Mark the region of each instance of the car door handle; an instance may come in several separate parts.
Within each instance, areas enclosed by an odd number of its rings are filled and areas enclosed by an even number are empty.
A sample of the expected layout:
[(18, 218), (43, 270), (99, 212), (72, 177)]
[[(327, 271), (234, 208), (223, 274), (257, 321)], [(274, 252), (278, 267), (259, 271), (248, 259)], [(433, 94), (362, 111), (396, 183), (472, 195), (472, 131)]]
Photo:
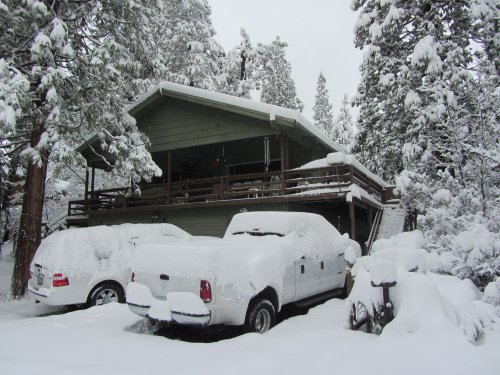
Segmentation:
[(169, 280), (169, 276), (165, 274), (160, 274), (160, 279), (163, 280), (167, 281)]

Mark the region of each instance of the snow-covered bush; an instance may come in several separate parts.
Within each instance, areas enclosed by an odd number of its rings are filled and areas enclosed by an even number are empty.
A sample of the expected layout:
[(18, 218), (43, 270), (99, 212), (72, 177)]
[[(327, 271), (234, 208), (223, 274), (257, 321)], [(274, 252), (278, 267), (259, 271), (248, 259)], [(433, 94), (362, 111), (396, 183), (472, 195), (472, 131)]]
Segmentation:
[(432, 182), (427, 178), (415, 173), (404, 171), (396, 180), (398, 188), (404, 197), (405, 202), (410, 203), (419, 213), (417, 220), (417, 226), (423, 232), (425, 246), (428, 251), (437, 254), (436, 261), (431, 268), (437, 272), (448, 273), (462, 278), (469, 278), (481, 289), (490, 281), (500, 274), (500, 224), (497, 219), (500, 214), (499, 205), (495, 202), (498, 191), (491, 186), (485, 199), (481, 197), (479, 186), (471, 183), (469, 188), (464, 188), (462, 184), (446, 170), (439, 173), (439, 180)]
[(454, 236), (452, 243), (452, 251), (457, 257), (456, 261), (452, 270), (453, 274), (461, 278), (469, 278), (481, 287), (487, 284), (487, 282), (495, 278), (496, 275), (500, 275), (500, 235), (498, 232), (494, 233), (490, 232), (486, 226), (481, 224), (475, 224), (470, 231), (465, 231)]
[(496, 280), (489, 283), (486, 287), (483, 294), (482, 301), (498, 307), (500, 308), (500, 278), (497, 278)]
[[(396, 286), (389, 289), (390, 300), (394, 309), (394, 320), (384, 327), (383, 335), (414, 333), (431, 336), (441, 332), (462, 332), (470, 343), (477, 341), (484, 329), (497, 319), (498, 311), (491, 305), (500, 304), (500, 282), (490, 283), (483, 295), (470, 279), (462, 280), (454, 276), (435, 274), (429, 271), (433, 265), (439, 264), (435, 256), (420, 248), (423, 240), (422, 232), (415, 231), (401, 234), (386, 240), (379, 240), (374, 243), (372, 255), (359, 258), (353, 268), (352, 273), (355, 277), (355, 282), (351, 293), (346, 301), (346, 313), (352, 327), (366, 319), (373, 325), (379, 324), (383, 303), (382, 288), (373, 288), (371, 281), (397, 281)], [(469, 245), (465, 238), (461, 238), (460, 245), (463, 249)], [(393, 263), (392, 272), (387, 263)], [(488, 242), (482, 242), (484, 248)], [(397, 271), (394, 276), (394, 267)]]

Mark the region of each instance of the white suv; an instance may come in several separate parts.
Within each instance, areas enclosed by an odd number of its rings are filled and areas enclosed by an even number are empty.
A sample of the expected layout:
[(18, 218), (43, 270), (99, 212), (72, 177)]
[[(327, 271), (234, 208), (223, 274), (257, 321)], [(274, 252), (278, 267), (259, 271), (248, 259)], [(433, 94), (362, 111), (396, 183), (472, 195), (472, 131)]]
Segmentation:
[(102, 226), (74, 229), (69, 229), (54, 233), (43, 240), (36, 253), (30, 267), (31, 277), (28, 284), (29, 293), (38, 301), (50, 305), (82, 305), (91, 306), (104, 304), (110, 302), (124, 302), (126, 286), (131, 277), (130, 265), (134, 250), (138, 245), (148, 243), (166, 243), (178, 240), (190, 240), (194, 238), (186, 232), (171, 224), (125, 224), (113, 226)]

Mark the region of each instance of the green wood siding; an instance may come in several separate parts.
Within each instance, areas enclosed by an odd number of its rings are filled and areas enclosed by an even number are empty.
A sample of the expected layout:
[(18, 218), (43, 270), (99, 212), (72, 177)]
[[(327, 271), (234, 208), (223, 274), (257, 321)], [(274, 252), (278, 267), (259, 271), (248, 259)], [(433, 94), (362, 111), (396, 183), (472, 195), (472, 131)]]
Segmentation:
[[(214, 206), (203, 208), (187, 208), (157, 211), (153, 208), (146, 208), (140, 211), (130, 212), (113, 212), (113, 214), (94, 214), (90, 216), (89, 226), (102, 225), (111, 225), (125, 223), (152, 223), (165, 222), (173, 224), (194, 235), (223, 237), (229, 223), (234, 215), (245, 210), (252, 211), (287, 211), (310, 212), (322, 215), (342, 233), (350, 233), (350, 222), (348, 205), (343, 201), (329, 202), (306, 202), (276, 203), (221, 206)], [(356, 223), (357, 239), (363, 242), (367, 240), (370, 230), (367, 220), (367, 211), (356, 206)]]
[(151, 152), (180, 149), (190, 147), (270, 135), (275, 133), (269, 122), (264, 121), (201, 105), (170, 98), (163, 98), (161, 103), (154, 106), (150, 112), (144, 111), (145, 114), (137, 119), (138, 128), (147, 135), (151, 142)]

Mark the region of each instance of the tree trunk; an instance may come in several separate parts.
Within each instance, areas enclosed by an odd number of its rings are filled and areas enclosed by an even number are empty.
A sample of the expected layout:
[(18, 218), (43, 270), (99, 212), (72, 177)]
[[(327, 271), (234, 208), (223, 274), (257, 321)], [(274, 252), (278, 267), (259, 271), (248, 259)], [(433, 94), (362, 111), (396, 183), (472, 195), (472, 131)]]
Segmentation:
[[(30, 276), (29, 267), (41, 239), (41, 234), (42, 214), (47, 170), (48, 150), (44, 150), (40, 152), (41, 160), (41, 165), (32, 162), (28, 162), (22, 209), (19, 232), (15, 255), (15, 261), (11, 284), (12, 294), (15, 299), (25, 296), (27, 284)], [(33, 131), (31, 138), (31, 147), (36, 147), (44, 130), (42, 126), (40, 129)]]

